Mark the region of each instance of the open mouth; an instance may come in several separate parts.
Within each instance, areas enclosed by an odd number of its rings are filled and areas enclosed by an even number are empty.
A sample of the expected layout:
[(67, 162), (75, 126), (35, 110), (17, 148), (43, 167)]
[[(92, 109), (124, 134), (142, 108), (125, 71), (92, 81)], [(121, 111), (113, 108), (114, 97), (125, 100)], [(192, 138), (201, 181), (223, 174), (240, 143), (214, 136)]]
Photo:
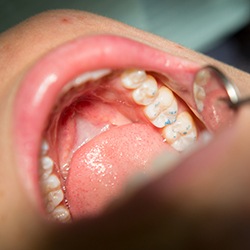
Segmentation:
[(49, 218), (64, 222), (87, 216), (99, 214), (105, 206), (119, 195), (127, 181), (138, 172), (147, 174), (149, 164), (156, 156), (164, 151), (180, 154), (192, 146), (204, 131), (215, 132), (220, 122), (221, 114), (217, 113), (212, 117), (206, 108), (219, 93), (215, 92), (206, 97), (202, 81), (194, 83), (194, 77), (200, 66), (194, 63), (170, 55), (140, 43), (121, 37), (103, 35), (78, 39), (63, 46), (50, 53), (39, 61), (24, 78), (15, 106), (15, 135), (18, 155), (17, 159), (21, 174), (30, 195)]

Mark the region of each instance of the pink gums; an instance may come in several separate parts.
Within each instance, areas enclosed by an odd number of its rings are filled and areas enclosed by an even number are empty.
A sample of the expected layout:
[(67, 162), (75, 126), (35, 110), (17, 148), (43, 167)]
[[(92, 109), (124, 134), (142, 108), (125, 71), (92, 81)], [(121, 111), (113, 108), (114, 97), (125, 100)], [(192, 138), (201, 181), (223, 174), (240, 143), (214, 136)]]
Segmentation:
[(179, 84), (177, 89), (183, 89), (183, 95), (189, 100), (185, 100), (193, 107), (194, 103), (190, 94), (192, 90), (194, 75), (200, 67), (200, 65), (177, 57), (135, 41), (125, 38), (108, 35), (98, 35), (100, 36), (84, 37), (65, 44), (51, 51), (37, 62), (26, 74), (23, 79), (14, 104), (13, 130), (13, 134), (16, 156), (16, 160), (24, 186), (29, 196), (36, 205), (42, 210), (43, 202), (40, 194), (38, 170), (38, 159), (42, 137), (50, 113), (62, 88), (69, 82), (77, 76), (83, 73), (103, 69), (112, 69), (139, 68), (156, 72), (160, 72), (174, 82)]
[[(73, 218), (96, 214), (102, 210), (111, 200), (115, 199), (122, 190), (128, 179), (139, 171), (143, 173), (147, 172), (148, 164), (154, 157), (165, 149), (172, 150), (168, 145), (164, 143), (159, 131), (150, 124), (141, 113), (141, 107), (132, 102), (130, 94), (126, 89), (122, 88), (118, 78), (110, 82), (99, 82), (99, 88), (95, 88), (95, 83), (87, 84), (87, 89), (84, 94), (77, 99), (69, 106), (60, 111), (61, 115), (59, 121), (52, 121), (51, 129), (48, 130), (48, 139), (51, 146), (55, 134), (57, 134), (56, 142), (50, 152), (54, 159), (58, 159), (58, 165), (61, 167), (68, 163), (69, 169), (65, 182), (66, 191), (65, 195)], [(109, 95), (105, 94), (108, 87)]]

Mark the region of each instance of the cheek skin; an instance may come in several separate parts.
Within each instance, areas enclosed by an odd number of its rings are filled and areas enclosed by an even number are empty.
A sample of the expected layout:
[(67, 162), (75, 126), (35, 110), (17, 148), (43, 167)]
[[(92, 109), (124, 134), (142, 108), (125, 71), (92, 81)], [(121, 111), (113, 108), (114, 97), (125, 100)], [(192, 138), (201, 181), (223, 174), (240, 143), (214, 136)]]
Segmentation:
[(41, 14), (28, 20), (4, 33), (0, 37), (0, 42), (1, 46), (0, 51), (0, 74), (1, 78), (0, 91), (0, 115), (1, 119), (0, 128), (0, 174), (1, 178), (0, 185), (0, 236), (4, 236), (0, 240), (0, 248), (8, 244), (18, 244), (12, 249), (28, 249), (24, 245), (33, 238), (35, 242), (38, 235), (41, 239), (42, 229), (42, 223), (34, 210), (23, 189), (18, 175), (17, 166), (14, 160), (11, 125), (13, 100), (20, 81), (19, 80), (26, 70), (39, 58), (45, 53), (51, 49), (65, 42), (83, 35), (89, 35), (101, 33), (110, 33), (129, 37), (167, 51), (173, 54), (181, 56), (203, 64), (211, 63), (216, 65), (228, 74), (237, 84), (240, 90), (245, 93), (250, 93), (250, 89), (247, 84), (250, 78), (248, 74), (232, 68), (207, 57), (186, 49), (178, 45), (155, 36), (109, 19), (78, 11), (49, 11), (49, 12)]
[[(190, 50), (172, 42), (160, 38), (152, 34), (131, 27), (116, 21), (81, 11), (65, 10), (58, 10), (56, 11), (49, 11), (38, 15), (3, 33), (0, 37), (0, 41), (2, 45), (0, 49), (1, 54), (0, 65), (6, 65), (6, 61), (12, 67), (1, 67), (0, 70), (1, 78), (6, 82), (9, 78), (17, 73), (23, 72), (39, 58), (45, 53), (51, 49), (65, 42), (81, 36), (104, 33), (121, 35), (150, 45), (175, 55), (189, 59), (202, 64), (213, 64), (217, 66), (227, 73), (239, 86), (240, 90), (245, 94), (246, 90), (250, 93), (246, 84), (249, 75), (222, 63)], [(1, 72), (1, 68), (4, 68), (3, 72)]]

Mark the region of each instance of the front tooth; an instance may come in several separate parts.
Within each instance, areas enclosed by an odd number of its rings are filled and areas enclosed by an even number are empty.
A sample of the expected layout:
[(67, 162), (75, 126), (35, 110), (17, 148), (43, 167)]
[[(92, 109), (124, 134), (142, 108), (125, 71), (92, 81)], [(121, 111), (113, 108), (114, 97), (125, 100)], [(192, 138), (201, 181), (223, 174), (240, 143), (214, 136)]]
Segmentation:
[(145, 107), (144, 112), (146, 116), (151, 122), (153, 124), (158, 128), (162, 128), (166, 125), (175, 122), (178, 110), (178, 106), (173, 94), (171, 90), (166, 87), (161, 87), (159, 91), (158, 95), (151, 104)]
[(70, 220), (70, 215), (69, 211), (66, 207), (62, 206), (57, 206), (59, 207), (56, 207), (52, 213), (53, 218), (57, 220), (62, 222), (66, 222)]
[(42, 179), (43, 185), (41, 186), (43, 186), (45, 193), (47, 193), (59, 188), (60, 186), (60, 181), (58, 177), (55, 175), (53, 174), (51, 175), (47, 178), (43, 180)]
[(101, 69), (94, 71), (86, 72), (76, 78), (73, 82), (73, 86), (78, 86), (82, 84), (83, 84), (88, 81), (92, 81), (97, 80), (109, 74), (110, 74), (111, 70), (109, 69)]
[(147, 76), (145, 72), (146, 71), (141, 70), (137, 70), (134, 69), (130, 70), (126, 70), (121, 76), (121, 81), (123, 86), (128, 89), (135, 89), (139, 87), (142, 83), (142, 82), (146, 80)]
[(61, 96), (62, 95), (70, 90), (71, 88), (76, 87), (82, 85), (87, 82), (97, 80), (111, 73), (111, 70), (109, 69), (99, 69), (101, 70), (92, 71), (83, 73), (82, 75), (77, 76), (74, 80), (69, 82), (69, 83), (64, 86), (61, 92)]
[(197, 131), (193, 120), (191, 116), (188, 112), (181, 112), (177, 117), (176, 122), (170, 125), (167, 125), (162, 131), (163, 136), (166, 140), (172, 147), (178, 151), (182, 151), (186, 149), (189, 146), (194, 143), (197, 137)]
[(157, 94), (158, 90), (158, 88), (156, 80), (152, 76), (148, 75), (145, 81), (141, 84), (141, 86), (134, 90), (132, 94), (134, 100), (137, 104), (142, 105), (149, 105), (154, 99)]
[(63, 191), (60, 189), (58, 190), (57, 190), (49, 192), (46, 198), (47, 198), (47, 211), (50, 212), (51, 212), (63, 201), (64, 197)]

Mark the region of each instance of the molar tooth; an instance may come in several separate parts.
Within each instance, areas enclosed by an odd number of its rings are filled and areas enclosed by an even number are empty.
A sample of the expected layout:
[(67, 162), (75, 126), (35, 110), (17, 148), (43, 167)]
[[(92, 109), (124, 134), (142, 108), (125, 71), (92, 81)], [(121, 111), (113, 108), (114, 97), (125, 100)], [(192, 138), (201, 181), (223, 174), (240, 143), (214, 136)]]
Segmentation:
[(177, 120), (173, 124), (169, 125), (166, 126), (162, 131), (163, 136), (166, 140), (172, 147), (178, 151), (183, 151), (195, 141), (197, 137), (197, 132), (193, 120), (191, 116), (187, 111), (181, 113), (177, 116)]
[(139, 87), (142, 83), (142, 82), (146, 80), (147, 76), (145, 72), (146, 71), (140, 70), (132, 69), (130, 70), (126, 70), (121, 76), (121, 81), (123, 86), (128, 89), (135, 89)]
[(151, 121), (153, 125), (159, 128), (162, 128), (167, 125), (174, 123), (176, 120), (178, 110), (178, 106), (176, 100), (173, 100), (173, 101), (170, 107), (162, 111), (155, 119)]
[(51, 212), (63, 201), (64, 197), (63, 191), (61, 189), (57, 189), (59, 190), (52, 191), (48, 193), (46, 198), (47, 202), (47, 211), (50, 213)]
[(160, 112), (170, 106), (174, 98), (173, 94), (171, 90), (164, 86), (160, 88), (157, 96), (152, 103), (145, 107), (144, 112), (146, 116), (150, 119), (154, 119), (158, 116)]
[(173, 143), (171, 145), (173, 148), (180, 152), (185, 150), (186, 149), (194, 143), (197, 137), (197, 133), (196, 129), (193, 128), (192, 131), (191, 131), (187, 134), (181, 137)]
[(71, 218), (69, 210), (65, 207), (61, 205), (61, 206), (56, 207), (52, 213), (52, 217), (57, 220), (62, 222), (66, 222), (70, 221)]
[(54, 190), (59, 188), (60, 186), (60, 181), (58, 177), (55, 175), (53, 174), (51, 175), (47, 178), (43, 180), (42, 181), (43, 185), (42, 186), (45, 192), (46, 193), (47, 193)]
[(135, 102), (140, 105), (149, 105), (154, 99), (157, 94), (158, 90), (158, 88), (156, 80), (152, 76), (148, 75), (145, 81), (141, 84), (141, 86), (133, 91), (132, 95)]
[(171, 90), (164, 86), (160, 88), (158, 95), (151, 104), (145, 107), (144, 112), (144, 113), (151, 122), (154, 125), (159, 128), (163, 128), (166, 125), (171, 124), (175, 122), (178, 110), (178, 107), (177, 102)]

